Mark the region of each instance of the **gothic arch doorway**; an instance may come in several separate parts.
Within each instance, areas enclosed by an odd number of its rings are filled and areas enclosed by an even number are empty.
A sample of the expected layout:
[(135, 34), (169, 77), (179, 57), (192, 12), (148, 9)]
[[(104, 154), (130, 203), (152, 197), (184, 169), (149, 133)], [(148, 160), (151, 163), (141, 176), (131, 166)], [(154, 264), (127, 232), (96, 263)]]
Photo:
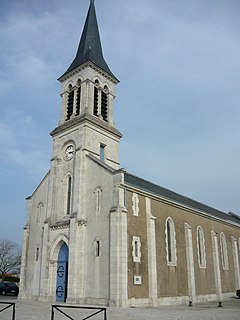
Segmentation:
[(63, 243), (59, 251), (57, 265), (56, 284), (56, 301), (61, 301), (65, 302), (67, 297), (67, 293), (68, 273), (68, 261), (69, 251), (68, 246), (64, 243)]

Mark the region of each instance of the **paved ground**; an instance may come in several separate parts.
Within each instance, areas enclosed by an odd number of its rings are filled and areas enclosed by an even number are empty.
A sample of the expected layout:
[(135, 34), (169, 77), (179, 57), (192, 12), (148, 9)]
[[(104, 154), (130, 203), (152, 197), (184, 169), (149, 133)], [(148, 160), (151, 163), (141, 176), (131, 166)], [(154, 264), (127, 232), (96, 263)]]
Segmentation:
[[(223, 307), (218, 309), (218, 304), (215, 302), (194, 305), (193, 307), (183, 306), (177, 306), (153, 308), (107, 308), (107, 319), (110, 320), (204, 320), (240, 320), (240, 299), (232, 298), (223, 302)], [(52, 304), (43, 302), (29, 301), (18, 301), (13, 297), (6, 297), (0, 296), (0, 302), (16, 302), (16, 320), (51, 320), (51, 308)], [(77, 320), (80, 320), (89, 315), (89, 312), (76, 313), (74, 310), (70, 311), (66, 309), (62, 310), (69, 312), (70, 316)], [(0, 313), (0, 320), (12, 320), (11, 309), (8, 309)], [(65, 320), (69, 319), (57, 311), (55, 313), (54, 320)], [(103, 314), (100, 314), (90, 319), (95, 320), (103, 320)], [(0, 310), (5, 306), (0, 303)]]

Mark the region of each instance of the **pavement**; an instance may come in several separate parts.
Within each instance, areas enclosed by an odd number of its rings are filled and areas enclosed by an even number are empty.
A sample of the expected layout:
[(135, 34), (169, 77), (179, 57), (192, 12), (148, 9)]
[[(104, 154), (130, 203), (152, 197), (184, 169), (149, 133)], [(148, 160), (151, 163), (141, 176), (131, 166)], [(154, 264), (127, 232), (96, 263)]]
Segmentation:
[[(107, 320), (240, 320), (240, 299), (234, 297), (222, 302), (222, 307), (218, 307), (218, 302), (212, 302), (193, 305), (192, 307), (182, 305), (178, 306), (170, 306), (154, 308), (107, 308)], [(47, 302), (29, 301), (19, 301), (14, 297), (7, 296), (7, 297), (0, 296), (0, 302), (9, 303), (15, 303), (16, 313), (15, 320), (51, 320), (52, 303)], [(67, 304), (61, 304), (61, 310), (69, 315), (71, 318), (67, 317), (57, 310), (54, 313), (54, 320), (66, 320), (70, 319), (79, 320), (85, 319), (89, 315), (95, 311), (82, 309), (68, 309), (63, 307)], [(0, 320), (13, 320), (12, 315), (12, 307), (0, 312)], [(104, 313), (100, 313), (89, 320), (104, 320)], [(0, 303), (0, 310), (4, 308), (6, 305)]]

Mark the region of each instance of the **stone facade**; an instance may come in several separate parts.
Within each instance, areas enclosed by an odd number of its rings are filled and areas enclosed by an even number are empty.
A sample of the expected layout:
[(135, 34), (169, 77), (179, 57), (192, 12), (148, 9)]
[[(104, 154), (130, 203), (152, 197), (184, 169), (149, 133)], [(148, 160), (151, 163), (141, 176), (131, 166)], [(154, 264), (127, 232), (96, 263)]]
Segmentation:
[(223, 213), (133, 176), (119, 168), (119, 142), (122, 134), (116, 129), (113, 116), (115, 92), (115, 88), (118, 81), (108, 68), (102, 54), (95, 14), (94, 1), (91, 2), (79, 48), (74, 64), (59, 80), (61, 84), (62, 108), (61, 117), (57, 127), (52, 131), (53, 147), (50, 170), (31, 196), (27, 198), (27, 221), (24, 232), (19, 299), (57, 300), (75, 303), (120, 306), (158, 306), (163, 304), (184, 303), (213, 299), (221, 301), (225, 297), (233, 294), (240, 285), (239, 257), (240, 249), (240, 219), (234, 215)]

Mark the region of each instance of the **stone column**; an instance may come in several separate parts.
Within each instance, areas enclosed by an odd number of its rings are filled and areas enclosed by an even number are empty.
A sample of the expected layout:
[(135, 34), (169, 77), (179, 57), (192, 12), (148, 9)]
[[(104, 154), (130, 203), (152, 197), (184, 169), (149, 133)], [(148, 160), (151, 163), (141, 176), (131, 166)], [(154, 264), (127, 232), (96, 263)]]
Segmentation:
[(215, 281), (216, 291), (216, 295), (220, 303), (222, 300), (222, 294), (221, 279), (220, 270), (219, 255), (218, 244), (217, 233), (216, 233), (213, 231), (211, 231), (212, 243), (212, 251), (213, 255), (214, 271)]
[(108, 121), (110, 125), (114, 127), (115, 126), (114, 121), (114, 108), (113, 103), (114, 105), (114, 98), (115, 98), (110, 92), (108, 95)]
[(157, 300), (158, 296), (157, 283), (157, 271), (156, 250), (156, 239), (155, 224), (156, 218), (152, 215), (151, 210), (151, 201), (150, 199), (146, 197), (146, 203), (147, 225), (147, 239), (148, 251), (148, 269), (149, 291), (149, 295), (150, 305), (152, 306), (156, 306), (158, 305)]
[(76, 260), (75, 279), (77, 279), (76, 290), (77, 303), (83, 304), (84, 303), (85, 295), (85, 284), (86, 278), (85, 257), (85, 241), (86, 227), (87, 223), (84, 219), (80, 219), (78, 222), (77, 232), (76, 239), (77, 243), (76, 254)]
[(48, 247), (49, 229), (49, 225), (48, 221), (45, 221), (44, 224), (43, 234), (42, 245), (41, 267), (40, 274), (40, 295), (41, 299), (47, 299), (48, 295), (49, 297), (50, 288), (51, 282), (50, 284), (49, 277), (49, 258)]
[(111, 208), (110, 215), (110, 299), (109, 304), (115, 306), (119, 307), (123, 307), (127, 305), (128, 294), (127, 296), (128, 289), (127, 256), (127, 210), (123, 207), (119, 207)]
[(29, 227), (27, 224), (24, 228), (23, 243), (22, 253), (21, 262), (20, 281), (20, 286), (19, 295), (18, 297), (20, 300), (26, 298), (27, 293), (26, 292), (26, 281), (27, 263), (28, 250), (29, 242)]
[(74, 94), (73, 109), (73, 113), (71, 117), (71, 118), (75, 117), (76, 113), (77, 99), (77, 92), (78, 88), (76, 86), (72, 89), (74, 90)]
[(66, 91), (61, 94), (62, 100), (62, 106), (61, 119), (59, 123), (59, 125), (65, 122), (66, 117), (66, 113), (68, 100), (68, 92)]
[(233, 236), (231, 237), (232, 243), (233, 254), (234, 266), (235, 276), (236, 288), (235, 288), (236, 290), (240, 288), (240, 270), (239, 261), (238, 252), (237, 241)]
[(196, 299), (195, 277), (194, 262), (193, 253), (192, 234), (192, 229), (190, 225), (184, 222), (185, 232), (186, 251), (187, 265), (188, 287), (189, 301), (189, 302), (193, 303)]
[(76, 274), (77, 262), (77, 258), (76, 256), (78, 247), (77, 238), (77, 223), (75, 215), (71, 215), (70, 219), (69, 238), (69, 242), (68, 246), (69, 248), (68, 279), (68, 287), (67, 302), (76, 302), (76, 291), (77, 281)]

